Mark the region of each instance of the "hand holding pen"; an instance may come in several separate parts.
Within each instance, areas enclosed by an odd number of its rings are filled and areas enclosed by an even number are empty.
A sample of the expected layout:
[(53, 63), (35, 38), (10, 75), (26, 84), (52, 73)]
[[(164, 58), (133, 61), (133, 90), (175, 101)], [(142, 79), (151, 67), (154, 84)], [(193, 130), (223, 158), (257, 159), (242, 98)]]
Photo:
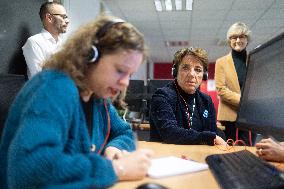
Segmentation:
[[(125, 155), (131, 153), (125, 150), (121, 150), (115, 147), (111, 146), (110, 146), (106, 148), (104, 152), (104, 156), (108, 159), (112, 160), (117, 159), (119, 159)], [(137, 135), (134, 131), (133, 133), (133, 139), (135, 147), (135, 149), (137, 149), (138, 139)]]
[[(147, 149), (139, 149), (133, 152), (130, 152), (123, 150), (110, 146), (105, 149), (105, 157), (111, 160), (112, 160), (114, 171), (115, 171), (117, 175), (119, 180), (135, 180), (144, 178), (147, 174), (149, 168), (151, 164), (151, 160), (154, 154), (153, 150)], [(133, 136), (134, 137), (134, 141), (136, 146), (135, 148), (137, 149), (137, 136), (135, 132)]]
[(115, 147), (110, 146), (106, 148), (104, 154), (104, 156), (108, 159), (112, 160), (121, 158), (122, 157), (126, 154), (129, 154), (129, 152), (125, 150), (121, 150)]

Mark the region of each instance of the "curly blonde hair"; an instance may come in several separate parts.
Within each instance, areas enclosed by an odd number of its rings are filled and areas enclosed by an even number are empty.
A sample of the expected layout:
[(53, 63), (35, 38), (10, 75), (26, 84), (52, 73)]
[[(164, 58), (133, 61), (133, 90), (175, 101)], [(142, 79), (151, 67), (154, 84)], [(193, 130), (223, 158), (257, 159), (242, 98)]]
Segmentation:
[(66, 42), (61, 50), (50, 57), (44, 64), (43, 69), (53, 69), (62, 71), (69, 75), (74, 81), (81, 92), (87, 90), (86, 80), (85, 76), (89, 66), (90, 62), (90, 55), (92, 51), (92, 44), (99, 48), (100, 57), (109, 54), (113, 54), (121, 50), (134, 50), (138, 51), (142, 53), (145, 61), (147, 54), (147, 48), (144, 41), (144, 36), (132, 25), (130, 23), (124, 22), (118, 24), (114, 24), (104, 32), (106, 33), (98, 39), (97, 36), (97, 32), (107, 24), (119, 18), (113, 16), (102, 14), (96, 20), (89, 23), (84, 26), (80, 27)]

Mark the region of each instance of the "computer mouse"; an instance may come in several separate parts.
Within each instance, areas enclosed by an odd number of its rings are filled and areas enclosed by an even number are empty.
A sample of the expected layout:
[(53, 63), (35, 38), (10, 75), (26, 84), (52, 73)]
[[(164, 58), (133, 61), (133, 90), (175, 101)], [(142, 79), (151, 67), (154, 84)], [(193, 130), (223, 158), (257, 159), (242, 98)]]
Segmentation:
[(140, 185), (135, 189), (168, 189), (166, 187), (161, 185), (157, 183), (145, 183)]

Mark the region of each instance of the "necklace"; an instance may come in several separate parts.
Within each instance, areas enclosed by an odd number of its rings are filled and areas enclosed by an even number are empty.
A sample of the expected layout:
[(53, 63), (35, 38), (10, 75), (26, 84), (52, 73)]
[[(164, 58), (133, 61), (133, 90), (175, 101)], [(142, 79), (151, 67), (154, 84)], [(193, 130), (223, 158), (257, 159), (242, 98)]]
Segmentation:
[(195, 106), (195, 96), (193, 100), (192, 110), (191, 114), (190, 114), (188, 105), (183, 97), (180, 95), (183, 101), (186, 108), (186, 113), (188, 121), (188, 123), (189, 129), (192, 125), (193, 121), (193, 117)]
[(188, 123), (188, 126), (190, 129), (193, 123), (193, 116), (196, 104), (195, 97), (193, 99), (192, 111), (190, 115), (190, 113), (188, 105), (186, 101), (180, 93), (175, 82), (174, 81), (175, 87), (176, 89), (179, 96), (180, 96), (184, 103), (186, 111), (187, 119)]

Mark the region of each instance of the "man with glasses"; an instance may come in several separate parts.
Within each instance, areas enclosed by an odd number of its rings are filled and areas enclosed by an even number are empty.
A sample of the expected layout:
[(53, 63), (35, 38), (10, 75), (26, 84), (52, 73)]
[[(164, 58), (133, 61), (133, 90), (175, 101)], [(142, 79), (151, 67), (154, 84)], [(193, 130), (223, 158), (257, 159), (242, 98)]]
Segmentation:
[(69, 21), (65, 8), (60, 4), (56, 2), (46, 2), (41, 5), (39, 13), (43, 26), (43, 28), (41, 32), (35, 35), (30, 37), (22, 48), (23, 52), (27, 65), (27, 74), (29, 79), (37, 73), (42, 70), (42, 65), (49, 56), (57, 51), (62, 43), (62, 39), (61, 34), (66, 32)]

